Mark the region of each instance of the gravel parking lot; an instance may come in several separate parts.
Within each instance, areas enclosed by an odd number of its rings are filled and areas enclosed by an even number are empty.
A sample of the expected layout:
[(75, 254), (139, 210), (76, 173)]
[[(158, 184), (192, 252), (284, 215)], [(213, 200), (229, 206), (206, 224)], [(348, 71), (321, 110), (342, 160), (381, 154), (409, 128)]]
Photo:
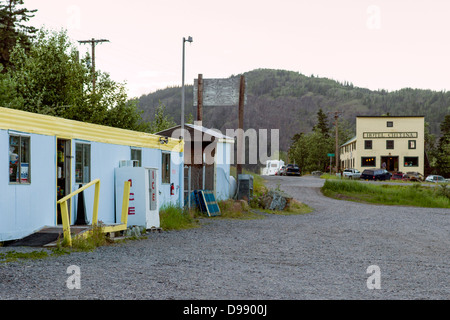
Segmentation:
[[(151, 233), (147, 239), (98, 248), (95, 252), (83, 252), (37, 260), (0, 264), (0, 299), (162, 299), (254, 300), (356, 299), (450, 299), (450, 210), (369, 205), (331, 199), (321, 196), (319, 189), (324, 181), (313, 177), (267, 177), (267, 185), (281, 189), (315, 209), (307, 215), (287, 216), (264, 215), (263, 219), (245, 220), (203, 219), (201, 228), (191, 230)], [(80, 268), (80, 289), (69, 289), (67, 268), (73, 265)], [(0, 253), (10, 250), (37, 250), (30, 248), (14, 248), (2, 247)], [(379, 284), (379, 289), (368, 289), (368, 278), (372, 284)], [(379, 272), (366, 272), (369, 266), (378, 266)]]

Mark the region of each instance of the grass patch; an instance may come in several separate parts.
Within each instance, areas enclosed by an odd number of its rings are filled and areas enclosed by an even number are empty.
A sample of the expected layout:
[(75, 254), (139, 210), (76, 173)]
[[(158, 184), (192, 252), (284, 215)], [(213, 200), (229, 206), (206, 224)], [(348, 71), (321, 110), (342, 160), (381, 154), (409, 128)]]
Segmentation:
[(176, 230), (189, 229), (198, 227), (198, 219), (196, 219), (197, 214), (198, 214), (196, 210), (187, 210), (171, 204), (172, 205), (166, 205), (160, 209), (160, 225), (163, 230)]
[(26, 252), (18, 252), (14, 250), (8, 251), (4, 253), (0, 253), (0, 263), (5, 263), (18, 261), (23, 260), (31, 260), (44, 259), (52, 256), (58, 256), (70, 253), (66, 250), (62, 250), (59, 248), (50, 248), (46, 250)]
[(224, 200), (218, 202), (221, 213), (220, 217), (227, 219), (254, 219), (261, 218), (261, 216), (254, 213), (251, 209), (248, 203), (244, 200), (240, 200), (236, 201), (232, 199)]
[(31, 260), (42, 259), (48, 257), (49, 255), (47, 251), (41, 251), (23, 252), (9, 251), (5, 253), (0, 253), (0, 262), (4, 263), (13, 262), (20, 260), (33, 259)]
[(259, 211), (270, 214), (281, 215), (298, 215), (305, 214), (309, 213), (313, 211), (313, 209), (307, 205), (296, 200), (292, 199), (288, 205), (284, 210), (274, 210), (259, 208), (258, 211)]
[(327, 180), (331, 179), (333, 180), (340, 179), (340, 177), (338, 177), (338, 176), (327, 173), (325, 173), (321, 175), (320, 178), (323, 179), (327, 179)]
[(289, 204), (289, 205), (283, 212), (283, 214), (288, 215), (294, 215), (305, 214), (309, 213), (313, 211), (313, 209), (307, 205), (301, 202), (297, 201), (293, 199)]
[(441, 208), (450, 208), (450, 197), (446, 194), (447, 190), (443, 188), (444, 191), (438, 188), (433, 188), (422, 186), (419, 184), (409, 186), (395, 185), (377, 185), (345, 180), (334, 181), (326, 180), (321, 190), (324, 195), (337, 199), (376, 204), (414, 206), (420, 207)]
[[(98, 247), (106, 245), (113, 241), (109, 240), (103, 230), (103, 223), (96, 224), (98, 225), (93, 225), (91, 229), (84, 236), (72, 237), (72, 251), (93, 251)], [(64, 240), (62, 241), (63, 247), (67, 247)]]

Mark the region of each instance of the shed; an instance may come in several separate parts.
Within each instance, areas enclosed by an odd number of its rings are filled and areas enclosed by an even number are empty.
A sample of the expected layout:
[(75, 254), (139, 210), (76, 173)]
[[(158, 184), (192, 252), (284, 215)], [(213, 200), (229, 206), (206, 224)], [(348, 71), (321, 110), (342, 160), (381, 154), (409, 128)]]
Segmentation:
[[(185, 180), (184, 184), (185, 200), (187, 200), (188, 190), (209, 190), (213, 192), (217, 200), (225, 200), (231, 198), (234, 194), (235, 181), (230, 172), (230, 166), (232, 162), (232, 152), (235, 139), (222, 134), (219, 130), (207, 128), (203, 126), (195, 124), (185, 124), (184, 147), (184, 172)], [(181, 133), (181, 126), (179, 125), (156, 133), (166, 137), (179, 138)]]

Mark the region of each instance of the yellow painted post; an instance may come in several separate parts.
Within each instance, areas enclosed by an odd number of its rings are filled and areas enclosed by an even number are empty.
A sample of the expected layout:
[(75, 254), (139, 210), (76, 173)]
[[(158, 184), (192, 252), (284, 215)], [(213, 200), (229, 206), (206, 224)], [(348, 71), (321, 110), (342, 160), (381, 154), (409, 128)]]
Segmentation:
[(60, 203), (61, 210), (61, 214), (63, 226), (64, 238), (67, 242), (68, 247), (69, 246), (72, 246), (72, 242), (70, 228), (69, 216), (68, 212), (67, 201), (64, 201)]
[(127, 225), (128, 215), (129, 200), (130, 194), (131, 182), (129, 181), (125, 181), (124, 186), (123, 198), (122, 207), (122, 211), (121, 222), (126, 225)]
[(99, 205), (100, 187), (100, 180), (98, 180), (95, 185), (94, 206), (93, 204), (93, 214), (92, 225), (96, 225), (98, 222), (98, 211)]

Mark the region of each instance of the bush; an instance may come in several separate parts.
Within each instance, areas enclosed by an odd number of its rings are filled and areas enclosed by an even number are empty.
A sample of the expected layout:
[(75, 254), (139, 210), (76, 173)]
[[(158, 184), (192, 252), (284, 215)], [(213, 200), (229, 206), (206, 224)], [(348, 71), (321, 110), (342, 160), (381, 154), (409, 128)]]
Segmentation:
[(223, 200), (218, 202), (219, 207), (221, 212), (221, 217), (226, 218), (238, 219), (247, 218), (253, 216), (252, 212), (250, 211), (250, 207), (248, 203), (244, 200), (238, 200), (236, 201), (232, 199), (227, 199), (229, 200)]
[(184, 209), (172, 204), (166, 205), (160, 209), (160, 220), (161, 228), (165, 230), (176, 230), (193, 228), (197, 227), (197, 221), (195, 218), (196, 214), (194, 210), (190, 210)]
[[(105, 245), (108, 243), (107, 237), (103, 230), (103, 225), (101, 222), (98, 224), (93, 226), (91, 230), (84, 236), (79, 236), (73, 237), (72, 242), (72, 249), (80, 251), (91, 251), (98, 247)], [(66, 242), (67, 241), (63, 240), (62, 245), (63, 247), (66, 246)]]
[(449, 188), (448, 184), (441, 184), (436, 188), (435, 192), (437, 197), (445, 197), (448, 199), (450, 199), (450, 186)]

